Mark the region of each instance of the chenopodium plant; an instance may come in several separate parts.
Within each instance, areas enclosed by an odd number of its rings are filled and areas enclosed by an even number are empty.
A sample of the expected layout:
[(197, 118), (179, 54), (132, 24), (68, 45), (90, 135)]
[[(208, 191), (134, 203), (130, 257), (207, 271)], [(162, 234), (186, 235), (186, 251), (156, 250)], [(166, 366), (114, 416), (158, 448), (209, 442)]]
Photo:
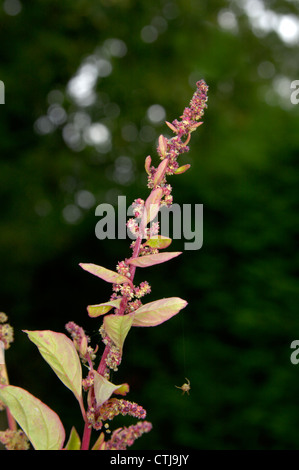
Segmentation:
[[(66, 324), (67, 335), (49, 330), (41, 331), (25, 331), (30, 339), (37, 347), (40, 353), (66, 387), (72, 391), (79, 404), (84, 422), (84, 432), (81, 440), (76, 429), (72, 428), (68, 441), (65, 443), (65, 431), (59, 416), (45, 404), (25, 390), (16, 386), (9, 385), (4, 359), (1, 366), (0, 398), (7, 412), (9, 429), (0, 433), (0, 441), (10, 449), (27, 449), (30, 441), (35, 450), (89, 450), (92, 430), (101, 431), (91, 450), (124, 450), (133, 444), (136, 438), (151, 430), (152, 424), (144, 420), (147, 414), (143, 407), (124, 398), (129, 391), (129, 385), (125, 383), (116, 385), (110, 381), (110, 371), (116, 371), (121, 363), (124, 343), (129, 331), (133, 327), (151, 327), (161, 324), (175, 315), (187, 305), (186, 301), (176, 297), (166, 298), (143, 304), (141, 299), (152, 290), (146, 280), (135, 286), (134, 281), (136, 268), (144, 268), (168, 261), (182, 253), (180, 252), (160, 252), (171, 244), (171, 239), (159, 234), (159, 223), (154, 220), (162, 206), (170, 207), (173, 203), (172, 188), (167, 181), (168, 176), (181, 174), (189, 170), (190, 164), (180, 166), (177, 160), (181, 153), (190, 151), (188, 145), (192, 132), (202, 124), (201, 119), (207, 106), (207, 86), (204, 80), (197, 82), (197, 89), (180, 119), (167, 124), (174, 134), (173, 138), (159, 137), (157, 151), (161, 161), (157, 167), (153, 166), (150, 155), (145, 160), (145, 169), (148, 175), (148, 186), (150, 193), (146, 200), (139, 198), (133, 202), (133, 216), (126, 224), (135, 237), (130, 246), (132, 253), (130, 257), (118, 263), (115, 271), (93, 264), (80, 263), (81, 268), (107, 282), (112, 284), (112, 295), (108, 301), (87, 307), (89, 317), (102, 318), (102, 324), (99, 330), (104, 347), (101, 357), (97, 362), (98, 345), (95, 349), (90, 346), (90, 339), (81, 327), (72, 322)], [(131, 426), (118, 428), (111, 433), (108, 422), (120, 414), (136, 417), (139, 421)], [(11, 328), (5, 321), (3, 316), (0, 331), (1, 351), (4, 358), (4, 349), (8, 349), (12, 336)], [(83, 379), (82, 364), (87, 366), (88, 373)], [(16, 421), (21, 429), (17, 429)]]

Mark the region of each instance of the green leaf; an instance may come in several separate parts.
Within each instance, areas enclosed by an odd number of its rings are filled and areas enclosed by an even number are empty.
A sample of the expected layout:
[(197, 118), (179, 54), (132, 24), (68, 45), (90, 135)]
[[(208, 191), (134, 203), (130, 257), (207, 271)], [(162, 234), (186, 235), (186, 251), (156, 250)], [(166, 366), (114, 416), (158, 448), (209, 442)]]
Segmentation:
[(79, 435), (74, 426), (73, 426), (70, 434), (69, 439), (65, 447), (65, 450), (80, 450), (81, 446), (81, 441)]
[(103, 432), (99, 435), (99, 436), (92, 448), (91, 450), (105, 450), (105, 436)]
[(144, 305), (131, 314), (134, 318), (132, 326), (139, 326), (143, 327), (152, 326), (156, 326), (164, 322), (175, 315), (182, 309), (186, 307), (187, 303), (185, 300), (175, 297), (170, 298), (166, 298), (156, 301), (151, 302)]
[(108, 301), (108, 302), (95, 305), (91, 305), (87, 307), (87, 309), (89, 316), (94, 318), (105, 314), (113, 308), (119, 308), (122, 299), (115, 299), (117, 300)]
[(137, 267), (147, 267), (165, 262), (175, 257), (179, 256), (182, 252), (170, 252), (166, 253), (160, 253), (149, 255), (141, 256), (136, 258), (132, 258), (128, 260), (127, 259), (127, 263), (133, 265)]
[(98, 406), (100, 406), (106, 401), (110, 398), (113, 393), (117, 393), (118, 389), (119, 389), (123, 392), (119, 393), (123, 395), (129, 391), (129, 385), (127, 384), (116, 385), (112, 383), (105, 378), (96, 371), (93, 371), (94, 375), (94, 390), (96, 401)]
[(186, 164), (178, 168), (174, 171), (174, 175), (175, 173), (176, 175), (185, 173), (191, 166), (190, 164)]
[(114, 315), (108, 315), (104, 318), (103, 323), (105, 331), (117, 347), (122, 351), (123, 345), (126, 337), (132, 325), (133, 317), (129, 315), (118, 315), (112, 314)]
[(75, 347), (73, 343), (66, 335), (47, 330), (41, 331), (30, 331), (24, 330), (28, 335), (29, 339), (38, 347), (40, 353), (66, 387), (72, 391), (80, 403), (82, 392), (82, 370), (80, 361)]
[(62, 424), (57, 414), (45, 404), (25, 390), (15, 386), (8, 385), (0, 389), (0, 398), (9, 409), (12, 415), (23, 430), (32, 444), (35, 450), (61, 450), (65, 439), (65, 432)]
[(118, 273), (97, 265), (89, 263), (80, 263), (79, 265), (85, 270), (94, 275), (108, 282), (117, 284), (128, 283), (132, 284), (131, 280), (125, 276), (118, 274)]
[(151, 159), (150, 155), (148, 155), (145, 160), (145, 169), (148, 175), (149, 174), (150, 174)]
[(146, 241), (144, 244), (149, 246), (153, 248), (161, 249), (166, 248), (172, 243), (172, 239), (169, 238), (161, 235), (156, 235), (158, 236), (154, 236)]

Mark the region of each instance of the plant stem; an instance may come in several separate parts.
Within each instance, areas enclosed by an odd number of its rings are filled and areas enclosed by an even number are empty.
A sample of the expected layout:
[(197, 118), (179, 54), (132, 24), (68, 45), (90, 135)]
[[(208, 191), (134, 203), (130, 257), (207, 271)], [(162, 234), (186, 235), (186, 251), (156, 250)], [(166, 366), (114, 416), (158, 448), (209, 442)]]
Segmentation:
[(8, 424), (10, 430), (15, 431), (17, 431), (17, 426), (16, 422), (11, 413), (8, 407), (6, 407), (6, 411)]
[(86, 420), (85, 422), (84, 433), (83, 435), (81, 447), (81, 450), (89, 450), (90, 441), (91, 433), (91, 428), (88, 422)]
[[(141, 237), (137, 237), (132, 256), (132, 258), (137, 258), (139, 255), (141, 244), (142, 239)], [(132, 282), (132, 284), (134, 279), (136, 268), (136, 267), (132, 265), (130, 268), (130, 279)]]
[(106, 367), (106, 358), (109, 352), (110, 348), (109, 344), (108, 343), (105, 347), (105, 349), (102, 355), (100, 363), (97, 370), (100, 375), (104, 376), (105, 371)]

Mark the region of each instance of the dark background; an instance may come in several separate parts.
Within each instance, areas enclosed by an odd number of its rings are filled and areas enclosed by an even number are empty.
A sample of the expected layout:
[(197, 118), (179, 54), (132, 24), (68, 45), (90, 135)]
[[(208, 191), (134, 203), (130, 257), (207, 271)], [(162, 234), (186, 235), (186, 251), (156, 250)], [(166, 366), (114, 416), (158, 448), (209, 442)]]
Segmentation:
[[(153, 292), (143, 300), (147, 302), (163, 297), (180, 296), (189, 304), (180, 314), (156, 328), (132, 328), (125, 343), (123, 363), (113, 377), (113, 383), (128, 382), (132, 388), (127, 398), (145, 407), (154, 430), (137, 441), (133, 449), (298, 449), (299, 416), (299, 367), (290, 363), (290, 343), (299, 337), (298, 296), (298, 205), (299, 105), (290, 103), (291, 81), (299, 79), (298, 21), (299, 5), (296, 1), (120, 0), (4, 0), (0, 8), (0, 79), (5, 83), (5, 105), (0, 106), (0, 193), (1, 209), (0, 232), (0, 310), (6, 312), (15, 331), (15, 342), (6, 354), (10, 383), (25, 388), (59, 413), (68, 434), (73, 423), (82, 434), (80, 410), (70, 391), (65, 389), (21, 329), (65, 331), (64, 324), (71, 320), (84, 327), (96, 345), (100, 321), (87, 318), (86, 305), (108, 301), (111, 286), (80, 269), (79, 262), (91, 262), (115, 270), (116, 263), (130, 254), (128, 240), (98, 240), (95, 235), (95, 207), (103, 202), (116, 203), (118, 195), (127, 195), (128, 206), (137, 197), (147, 198), (144, 159), (149, 153), (157, 164), (156, 142), (160, 133), (170, 134), (164, 121), (178, 118), (194, 93), (196, 80), (204, 78), (209, 86), (209, 100), (203, 126), (192, 136), (190, 152), (180, 162), (193, 165), (187, 173), (171, 179), (176, 204), (204, 204), (204, 242), (201, 250), (187, 252), (166, 264), (137, 271), (136, 281), (149, 280)], [(146, 111), (155, 103), (163, 107), (166, 113), (161, 122), (151, 122)], [(190, 396), (183, 395), (174, 385), (182, 385), (187, 376), (191, 382)], [(110, 428), (133, 424), (137, 420), (116, 418)], [(176, 240), (170, 250), (182, 250), (184, 241)], [(111, 142), (103, 138), (108, 128)]]

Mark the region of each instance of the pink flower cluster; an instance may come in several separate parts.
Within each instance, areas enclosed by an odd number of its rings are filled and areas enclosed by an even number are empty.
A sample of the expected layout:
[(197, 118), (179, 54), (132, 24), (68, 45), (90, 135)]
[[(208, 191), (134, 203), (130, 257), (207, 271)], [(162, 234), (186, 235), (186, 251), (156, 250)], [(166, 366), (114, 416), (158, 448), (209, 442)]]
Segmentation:
[(14, 338), (13, 335), (13, 328), (7, 323), (8, 319), (7, 315), (5, 313), (1, 312), (0, 313), (0, 341), (2, 341), (4, 349), (8, 349), (10, 347), (11, 341), (12, 343)]
[(95, 406), (90, 406), (87, 415), (88, 420), (90, 424), (94, 429), (99, 430), (102, 428), (104, 421), (111, 420), (120, 414), (124, 416), (129, 415), (143, 420), (146, 416), (146, 412), (143, 407), (133, 402), (127, 400), (114, 398), (111, 398), (106, 401), (99, 407)]
[(8, 429), (4, 431), (0, 431), (0, 441), (6, 448), (6, 450), (28, 450), (30, 446), (29, 441), (25, 433), (21, 430), (12, 430)]
[(152, 423), (145, 421), (139, 422), (135, 425), (130, 425), (132, 426), (120, 428), (114, 431), (112, 435), (110, 440), (106, 444), (105, 450), (126, 450), (126, 448), (133, 445), (136, 439), (140, 437), (142, 434), (150, 432), (152, 428)]
[[(138, 286), (127, 284), (113, 284), (113, 293), (110, 300), (115, 300), (119, 298), (126, 298), (127, 302), (125, 313), (129, 313), (135, 310), (141, 306), (140, 298), (151, 292), (151, 287), (147, 281), (143, 281)], [(131, 277), (129, 264), (125, 260), (118, 263), (116, 267), (118, 273), (129, 278)], [(147, 254), (152, 253), (158, 251), (152, 249), (148, 246)], [(118, 309), (115, 309), (116, 313), (118, 313)]]
[(145, 228), (141, 234), (140, 227), (140, 223), (145, 211), (145, 202), (142, 198), (137, 198), (132, 204), (134, 218), (130, 218), (127, 223), (127, 226), (130, 231), (136, 238), (141, 236), (143, 238), (149, 238), (159, 233), (159, 224), (157, 223), (152, 224), (150, 228)]
[(121, 362), (122, 357), (122, 353), (121, 352), (113, 342), (109, 336), (107, 334), (103, 326), (104, 325), (102, 325), (99, 330), (100, 335), (102, 336), (102, 340), (106, 347), (105, 350), (107, 350), (107, 354), (105, 360), (105, 370), (102, 375), (109, 379), (110, 374), (109, 369), (116, 371), (118, 370), (118, 367)]
[[(156, 177), (157, 173), (161, 165), (157, 168), (150, 166), (151, 162), (150, 156), (146, 159), (146, 169), (148, 173), (148, 187), (153, 188), (159, 186), (163, 188), (164, 198), (164, 204), (169, 205), (172, 203), (171, 186), (166, 184), (166, 175), (181, 173), (189, 168), (189, 165), (185, 168), (179, 171), (179, 164), (177, 160), (178, 156), (189, 151), (188, 143), (192, 132), (200, 126), (203, 122), (198, 122), (202, 117), (207, 106), (207, 96), (208, 88), (203, 80), (197, 82), (197, 89), (190, 102), (190, 106), (185, 108), (184, 112), (180, 120), (175, 119), (172, 123), (165, 122), (176, 135), (170, 139), (160, 136), (157, 151), (162, 161), (167, 158), (168, 162), (164, 169), (164, 173), (157, 186)], [(185, 136), (185, 140), (181, 139)]]
[(64, 326), (72, 338), (74, 344), (77, 350), (78, 351), (83, 362), (88, 362), (91, 366), (93, 361), (96, 357), (96, 350), (94, 350), (87, 344), (90, 342), (90, 338), (86, 335), (82, 327), (78, 326), (73, 322), (69, 322)]

